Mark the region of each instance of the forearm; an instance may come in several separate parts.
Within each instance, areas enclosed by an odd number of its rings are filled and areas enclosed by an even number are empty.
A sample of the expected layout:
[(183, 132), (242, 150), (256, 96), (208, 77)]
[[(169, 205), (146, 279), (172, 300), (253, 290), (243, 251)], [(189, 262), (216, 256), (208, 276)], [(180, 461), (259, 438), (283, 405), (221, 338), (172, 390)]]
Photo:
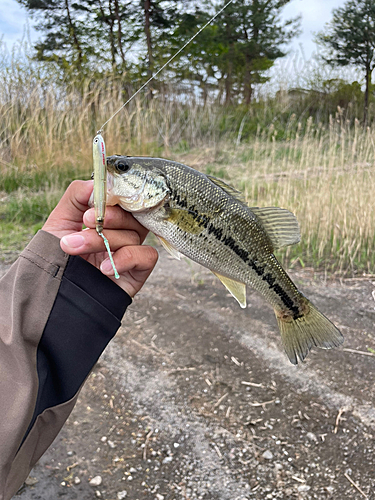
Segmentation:
[(26, 477), (32, 467), (52, 442), (72, 410), (79, 390), (104, 348), (117, 331), (123, 314), (132, 300), (127, 294), (95, 268), (79, 257), (69, 257), (62, 252), (57, 238), (42, 231), (35, 237), (0, 283), (0, 499), (8, 500), (13, 495)]

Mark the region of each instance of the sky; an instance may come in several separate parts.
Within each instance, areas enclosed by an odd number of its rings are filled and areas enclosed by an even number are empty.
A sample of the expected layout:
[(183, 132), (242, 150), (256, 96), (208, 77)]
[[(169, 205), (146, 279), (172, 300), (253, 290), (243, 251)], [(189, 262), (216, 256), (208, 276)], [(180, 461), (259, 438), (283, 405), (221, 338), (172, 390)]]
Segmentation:
[[(332, 9), (343, 5), (345, 0), (292, 0), (283, 10), (283, 16), (285, 20), (296, 16), (302, 13), (302, 27), (303, 33), (290, 44), (289, 49), (293, 52), (300, 52), (302, 47), (306, 59), (310, 58), (312, 53), (316, 51), (316, 46), (313, 41), (313, 32), (317, 32), (323, 29), (325, 23), (331, 19), (331, 15)], [(10, 50), (14, 43), (21, 40), (28, 22), (30, 27), (30, 35), (31, 41), (37, 41), (38, 35), (32, 27), (32, 20), (28, 19), (25, 9), (20, 6), (16, 0), (0, 0), (0, 37)]]

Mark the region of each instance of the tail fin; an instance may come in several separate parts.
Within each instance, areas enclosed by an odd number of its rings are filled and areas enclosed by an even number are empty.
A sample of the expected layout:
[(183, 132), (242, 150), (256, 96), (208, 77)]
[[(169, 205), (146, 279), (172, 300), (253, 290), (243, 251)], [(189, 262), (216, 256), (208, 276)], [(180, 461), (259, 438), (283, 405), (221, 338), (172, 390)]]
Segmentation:
[(304, 297), (306, 303), (304, 308), (305, 314), (295, 320), (292, 316), (282, 317), (275, 311), (284, 347), (289, 359), (293, 364), (298, 365), (297, 355), (302, 362), (312, 347), (314, 346), (326, 349), (337, 347), (343, 343), (344, 339), (340, 331), (334, 326), (332, 322), (316, 309), (314, 305), (309, 300)]

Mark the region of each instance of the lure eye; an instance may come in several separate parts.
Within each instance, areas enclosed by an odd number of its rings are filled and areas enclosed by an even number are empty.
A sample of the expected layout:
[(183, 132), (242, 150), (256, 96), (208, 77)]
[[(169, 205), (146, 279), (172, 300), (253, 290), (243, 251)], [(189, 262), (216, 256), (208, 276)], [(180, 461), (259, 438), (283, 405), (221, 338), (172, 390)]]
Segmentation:
[(126, 163), (121, 162), (116, 165), (116, 168), (118, 171), (123, 173), (129, 171), (130, 169), (130, 165)]

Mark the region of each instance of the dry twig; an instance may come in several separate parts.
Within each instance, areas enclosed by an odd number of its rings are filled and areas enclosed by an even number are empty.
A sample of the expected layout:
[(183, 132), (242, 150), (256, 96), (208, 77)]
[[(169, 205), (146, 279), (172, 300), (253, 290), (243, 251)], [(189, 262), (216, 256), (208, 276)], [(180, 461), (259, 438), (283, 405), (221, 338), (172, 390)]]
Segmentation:
[(333, 431), (334, 434), (337, 434), (338, 428), (341, 418), (342, 414), (346, 411), (346, 408), (340, 408), (338, 414), (336, 418), (335, 425), (335, 427)]
[(238, 366), (241, 366), (241, 364), (238, 360), (238, 359), (233, 356), (232, 355), (231, 360), (232, 362)]
[(361, 351), (353, 349), (347, 348), (343, 348), (342, 350), (346, 352), (348, 352), (352, 353), (366, 356), (375, 357), (375, 354), (371, 352)]
[(145, 444), (143, 452), (143, 460), (146, 460), (147, 458), (147, 448), (150, 438), (153, 433), (153, 429), (151, 429), (149, 433), (146, 435)]
[(241, 381), (242, 386), (243, 385), (255, 387), (263, 387), (263, 384), (259, 383), (248, 382), (246, 381)]
[(361, 489), (350, 477), (348, 474), (344, 473), (344, 475), (349, 482), (355, 487), (364, 498), (368, 499), (368, 497)]
[(228, 395), (228, 393), (225, 393), (224, 395), (220, 397), (218, 401), (217, 401), (213, 407), (213, 408), (217, 408), (221, 403)]
[(275, 401), (275, 399), (272, 400), (263, 402), (258, 402), (250, 403), (249, 402), (250, 406), (256, 407), (258, 407), (262, 406), (263, 408), (268, 404), (274, 403)]
[(178, 368), (180, 367), (177, 368), (172, 370), (171, 370), (167, 372), (166, 371), (167, 375), (171, 375), (177, 373), (181, 373), (189, 371), (194, 371), (197, 369), (193, 367)]

